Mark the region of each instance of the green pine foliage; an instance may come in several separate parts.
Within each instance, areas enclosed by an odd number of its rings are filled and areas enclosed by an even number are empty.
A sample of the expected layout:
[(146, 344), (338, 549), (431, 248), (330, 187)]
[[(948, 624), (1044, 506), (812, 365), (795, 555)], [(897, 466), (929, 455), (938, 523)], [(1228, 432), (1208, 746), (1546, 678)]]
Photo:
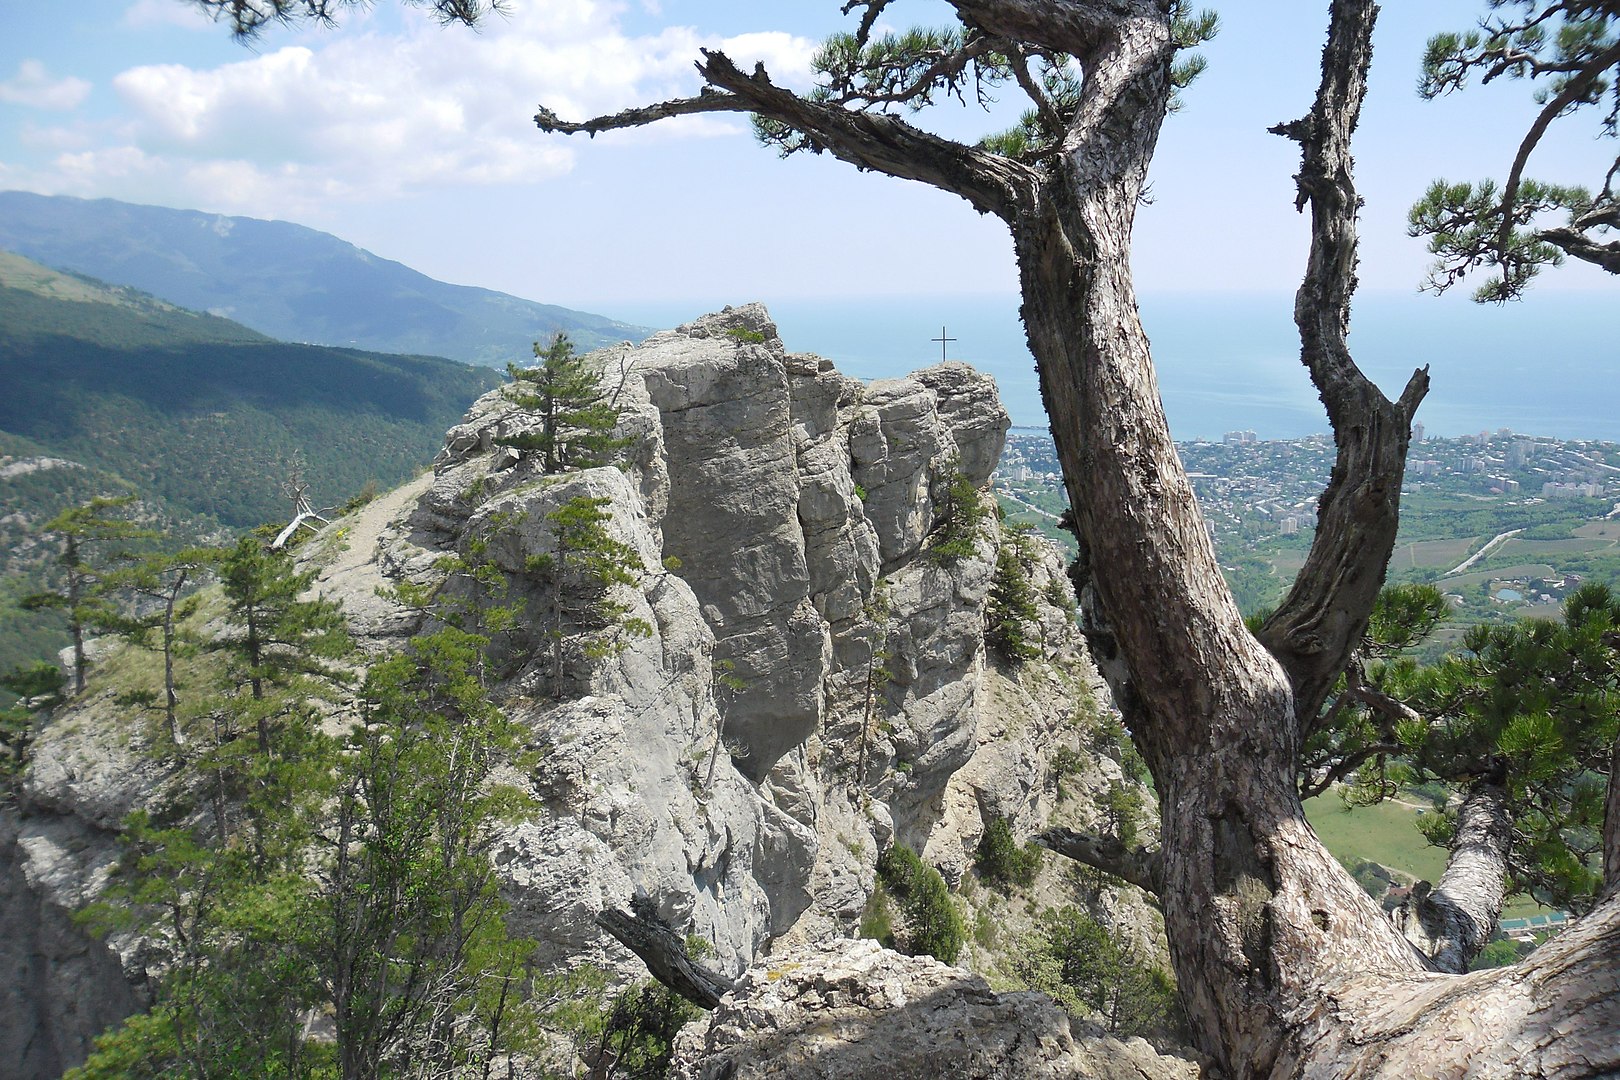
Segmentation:
[[(184, 770), (165, 801), (126, 822), (123, 867), (87, 919), (101, 929), (142, 928), (169, 957), (151, 1010), (103, 1036), (74, 1080), (119, 1076), (323, 1077), (372, 1080), (387, 1076), (480, 1074), (497, 1056), (529, 1046), (540, 1024), (521, 992), (530, 945), (509, 935), (490, 857), (494, 826), (528, 806), (518, 789), (497, 780), (496, 769), (526, 766), (519, 732), (485, 692), (488, 637), (474, 621), (463, 627), (436, 620), (437, 631), (414, 638), (405, 652), (371, 666), (357, 700), (358, 717), (344, 737), (329, 734), (330, 713), (318, 706), (345, 682), (348, 641), (335, 605), (302, 597), (312, 578), (249, 536), (218, 559), (224, 632), (210, 650), (186, 660), (192, 677), (175, 742), (152, 749)], [(310, 1015), (330, 1017), (334, 1040), (310, 1040)]]
[(62, 615), (72, 642), (74, 693), (84, 693), (88, 666), (84, 647), (87, 637), (115, 624), (119, 615), (113, 601), (114, 581), (109, 579), (119, 561), (125, 557), (131, 544), (152, 539), (155, 534), (129, 519), (125, 513), (135, 499), (129, 496), (97, 497), (84, 504), (68, 508), (46, 523), (42, 530), (61, 544), (55, 566), (60, 584), (56, 588), (23, 598), (22, 607), (26, 610), (58, 610)]
[(15, 667), (0, 675), (0, 688), (16, 698), (15, 703), (0, 708), (0, 797), (8, 802), (15, 796), (14, 783), (27, 766), (37, 717), (46, 714), (60, 702), (67, 678), (56, 664), (40, 660), (33, 664)]
[(975, 866), (981, 878), (1007, 892), (1016, 887), (1027, 887), (1033, 884), (1039, 871), (1042, 855), (1041, 849), (1033, 843), (1019, 846), (1012, 833), (1009, 822), (1003, 817), (995, 817), (988, 822), (975, 853)]
[(218, 565), (223, 553), (215, 549), (197, 548), (173, 552), (156, 552), (134, 560), (109, 575), (107, 585), (134, 599), (110, 627), (113, 631), (136, 647), (154, 650), (162, 656), (163, 674), (161, 694), (143, 688), (124, 691), (121, 702), (162, 711), (171, 744), (179, 745), (179, 691), (176, 662), (196, 651), (200, 639), (186, 630), (187, 623), (199, 606), (199, 596), (193, 591), (200, 579)]
[(644, 982), (622, 991), (609, 1006), (593, 1057), (599, 1063), (612, 1063), (608, 1075), (625, 1080), (661, 1080), (666, 1076), (673, 1057), (675, 1037), (684, 1026), (702, 1015), (701, 1010), (665, 986), (652, 982)]
[(1099, 1019), (1110, 1032), (1121, 1035), (1183, 1037), (1185, 1024), (1171, 974), (1140, 956), (1128, 941), (1079, 908), (1071, 906), (1046, 912), (1036, 930), (1027, 937), (1017, 960), (1018, 973), (1032, 987), (1048, 994), (1074, 1014)]
[(631, 609), (618, 593), (621, 587), (635, 585), (647, 568), (634, 548), (614, 537), (609, 529), (609, 499), (577, 495), (546, 515), (553, 543), (551, 552), (530, 558), (526, 570), (546, 582), (544, 610), (541, 614), (541, 630), (548, 645), (550, 676), (560, 693), (568, 662), (573, 658), (598, 659), (625, 648), (627, 636), (649, 637), (654, 629), (644, 620), (628, 616)]
[(619, 416), (603, 391), (599, 375), (582, 356), (577, 356), (568, 335), (559, 332), (545, 349), (535, 343), (536, 366), (529, 368), (507, 365), (511, 381), (503, 391), (508, 400), (534, 415), (538, 425), (525, 433), (499, 439), (501, 443), (536, 456), (545, 475), (610, 463), (630, 441), (613, 435)]
[[(1361, 787), (1385, 793), (1390, 785), (1439, 781), (1464, 785), (1484, 781), (1503, 787), (1517, 835), (1509, 857), (1511, 886), (1547, 906), (1580, 912), (1592, 907), (1601, 884), (1601, 838), (1610, 754), (1620, 727), (1620, 656), (1614, 645), (1620, 632), (1620, 600), (1605, 586), (1587, 583), (1566, 599), (1562, 621), (1530, 619), (1511, 624), (1472, 627), (1464, 637), (1462, 650), (1429, 667), (1398, 659), (1378, 674), (1385, 687), (1410, 704), (1416, 716), (1392, 727), (1401, 751), (1382, 767), (1370, 767), (1357, 778)], [(1442, 813), (1423, 818), (1430, 839), (1445, 846), (1451, 841), (1451, 817)]]
[(350, 731), (337, 773), (338, 793), (312, 919), (323, 947), (316, 962), (333, 1009), (340, 1074), (346, 1080), (429, 1071), (448, 1076), (518, 1046), (532, 1033), (533, 1018), (519, 1004), (523, 964), (533, 944), (510, 937), (490, 857), (494, 825), (528, 806), (519, 789), (494, 780), (497, 768), (522, 761), (521, 730), (490, 702), (484, 689), (486, 637), (447, 626), (413, 640), (409, 650), (372, 668), (365, 683), (363, 716)]
[(930, 955), (946, 963), (953, 963), (966, 940), (966, 929), (960, 912), (939, 872), (926, 864), (911, 849), (898, 844), (879, 856), (877, 870), (880, 882), (898, 901), (905, 925), (904, 951), (909, 955)]
[(1037, 593), (1030, 578), (1037, 556), (1033, 539), (1027, 530), (1009, 528), (1003, 535), (985, 611), (987, 644), (1007, 663), (1015, 667), (1040, 658), (1042, 651), (1040, 642), (1031, 636), (1040, 631), (1040, 614)]
[[(210, 643), (209, 649), (227, 655), (228, 677), (236, 688), (245, 687), (253, 703), (266, 703), (271, 689), (308, 695), (318, 683), (342, 683), (346, 673), (337, 665), (352, 649), (341, 609), (329, 600), (302, 598), (319, 574), (316, 568), (298, 572), (288, 552), (271, 550), (256, 536), (246, 536), (220, 558), (217, 572), (226, 603), (226, 621), (231, 630)], [(258, 717), (254, 723), (262, 730), (264, 718)]]
[(1482, 273), (1487, 276), (1473, 294), (1477, 302), (1503, 302), (1519, 298), (1543, 268), (1560, 266), (1568, 254), (1615, 272), (1615, 250), (1603, 241), (1614, 223), (1616, 210), (1615, 169), (1609, 168), (1596, 195), (1586, 187), (1537, 179), (1524, 170), (1535, 167), (1532, 152), (1554, 123), (1596, 106), (1598, 137), (1620, 136), (1620, 11), (1613, 2), (1568, 3), (1557, 0), (1490, 0), (1490, 12), (1470, 31), (1438, 33), (1427, 44), (1418, 92), (1429, 100), (1464, 89), (1471, 80), (1522, 79), (1536, 85), (1532, 96), (1541, 109), (1526, 134), (1503, 146), (1503, 161), (1512, 163), (1503, 182), (1453, 183), (1437, 179), (1409, 213), (1409, 235), (1427, 237), (1429, 251), (1436, 257), (1423, 288), (1439, 293)]
[(927, 553), (937, 564), (948, 566), (975, 553), (982, 525), (990, 511), (983, 497), (964, 473), (953, 467), (947, 473), (941, 494), (935, 502), (935, 524), (928, 540)]

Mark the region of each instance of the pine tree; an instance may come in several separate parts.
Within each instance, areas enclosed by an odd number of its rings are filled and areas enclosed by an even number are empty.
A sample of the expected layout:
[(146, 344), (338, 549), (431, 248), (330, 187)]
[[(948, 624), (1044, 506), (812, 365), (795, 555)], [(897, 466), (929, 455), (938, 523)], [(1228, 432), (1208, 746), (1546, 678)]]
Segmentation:
[(1035, 590), (1030, 580), (1030, 568), (1034, 555), (1028, 534), (1015, 528), (1009, 530), (997, 554), (997, 563), (985, 612), (987, 644), (997, 651), (1007, 663), (1016, 666), (1041, 657), (1041, 647), (1030, 638), (1031, 628), (1038, 632), (1040, 625)]
[(604, 398), (598, 375), (575, 351), (567, 335), (559, 332), (544, 350), (537, 342), (533, 350), (539, 364), (527, 369), (508, 364), (508, 374), (514, 381), (503, 390), (509, 401), (535, 414), (539, 425), (526, 433), (497, 439), (501, 444), (538, 455), (543, 474), (552, 475), (568, 470), (607, 464), (630, 440), (612, 436), (619, 414)]
[(339, 790), (316, 910), (322, 948), (317, 960), (335, 1024), (339, 1073), (346, 1080), (402, 1075), (459, 1075), (458, 1068), (487, 1061), (525, 1036), (525, 1018), (518, 1005), (517, 985), (530, 944), (508, 936), (490, 855), (493, 824), (528, 804), (517, 788), (491, 782), (497, 767), (521, 759), (521, 729), (490, 702), (482, 686), (487, 638), (452, 627), (413, 639), (410, 650), (373, 667), (364, 686), (365, 711), (339, 764)]
[(963, 558), (971, 556), (976, 550), (979, 528), (989, 512), (979, 491), (953, 461), (947, 471), (942, 495), (936, 501), (936, 518), (927, 553), (937, 563), (948, 566)]
[(317, 570), (297, 571), (289, 554), (268, 550), (258, 538), (245, 536), (221, 558), (219, 576), (227, 603), (226, 620), (235, 630), (211, 646), (230, 657), (232, 682), (248, 690), (251, 703), (242, 710), (252, 720), (261, 754), (269, 752), (269, 728), (273, 717), (287, 706), (270, 691), (329, 686), (344, 681), (345, 673), (333, 663), (352, 649), (342, 612), (336, 603), (320, 599), (301, 599), (317, 575)]
[(59, 588), (29, 596), (22, 602), (25, 610), (56, 609), (64, 613), (72, 639), (74, 693), (79, 694), (85, 690), (87, 665), (85, 645), (86, 635), (114, 624), (118, 612), (109, 598), (112, 592), (105, 578), (123, 555), (119, 545), (156, 536), (117, 513), (134, 502), (134, 496), (96, 497), (89, 502), (63, 511), (44, 526), (44, 531), (60, 537), (63, 546), (56, 561), (63, 577)]
[(1588, 583), (1566, 599), (1562, 620), (1526, 619), (1511, 624), (1475, 626), (1465, 634), (1462, 650), (1429, 667), (1399, 661), (1373, 675), (1374, 681), (1406, 702), (1411, 713), (1381, 725), (1393, 751), (1372, 760), (1357, 778), (1361, 788), (1381, 797), (1395, 780), (1406, 786), (1440, 780), (1464, 794), (1460, 804), (1421, 819), (1427, 836), (1444, 848), (1455, 845), (1472, 801), (1500, 802), (1515, 839), (1506, 854), (1511, 890), (1527, 892), (1543, 905), (1581, 913), (1592, 908), (1601, 889), (1602, 839), (1609, 758), (1620, 728), (1620, 651), (1620, 600), (1606, 586)]
[[(143, 613), (128, 614), (116, 620), (111, 629), (140, 647), (152, 648), (152, 635), (157, 634), (157, 649), (163, 657), (163, 687), (161, 707), (171, 745), (178, 746), (183, 740), (179, 727), (178, 710), (179, 699), (175, 662), (185, 644), (180, 633), (180, 622), (197, 609), (197, 595), (185, 596), (186, 587), (196, 585), (199, 577), (219, 561), (220, 553), (213, 549), (197, 548), (170, 553), (158, 553), (139, 559), (107, 576), (109, 586), (156, 604), (155, 608)], [(132, 704), (153, 705), (156, 701), (149, 693), (126, 695)]]
[(617, 588), (635, 584), (646, 567), (633, 547), (614, 538), (607, 526), (612, 517), (604, 497), (576, 496), (546, 515), (553, 540), (553, 552), (531, 558), (527, 569), (544, 577), (549, 585), (543, 622), (554, 688), (560, 689), (569, 648), (578, 647), (589, 659), (608, 655), (623, 647), (623, 634), (648, 636), (652, 629), (644, 620), (628, 618), (629, 606), (615, 596)]

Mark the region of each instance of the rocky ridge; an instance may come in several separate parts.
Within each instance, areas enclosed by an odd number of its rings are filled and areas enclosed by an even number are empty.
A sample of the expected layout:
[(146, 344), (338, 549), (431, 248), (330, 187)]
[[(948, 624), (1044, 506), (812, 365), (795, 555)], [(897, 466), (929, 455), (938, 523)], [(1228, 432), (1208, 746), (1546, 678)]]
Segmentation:
[[(377, 594), (379, 584), (438, 582), (445, 554), (478, 551), (502, 570), (517, 602), (538, 611), (546, 586), (533, 567), (557, 546), (547, 515), (581, 494), (602, 501), (615, 538), (638, 554), (645, 571), (618, 599), (648, 630), (593, 663), (570, 662), (560, 682), (545, 657), (546, 634), (532, 620), (509, 643), (508, 677), (494, 694), (544, 753), (530, 782), (544, 811), (506, 831), (496, 855), (518, 931), (540, 941), (542, 964), (593, 962), (636, 974), (640, 964), (593, 925), (596, 913), (642, 894), (671, 926), (707, 939), (731, 974), (775, 950), (852, 933), (873, 888), (875, 855), (895, 841), (911, 845), (952, 878), (961, 878), (988, 819), (1002, 815), (1027, 834), (1047, 819), (1057, 799), (1050, 758), (1071, 739), (1075, 697), (1087, 683), (1081, 645), (1068, 614), (1048, 603), (1039, 619), (1046, 659), (1013, 676), (986, 658), (983, 617), (1000, 535), (992, 516), (979, 529), (970, 554), (950, 561), (928, 554), (953, 480), (985, 488), (1009, 424), (990, 379), (956, 363), (869, 385), (839, 375), (826, 359), (787, 353), (764, 309), (752, 304), (597, 354), (634, 447), (628, 465), (548, 477), (500, 441), (534, 422), (497, 392), (484, 396), (449, 434), (432, 473), (332, 526), (306, 548), (324, 594), (343, 599), (361, 645), (380, 655), (416, 630), (414, 613)], [(0, 881), (17, 932), (0, 951), (0, 969), (31, 988), (34, 1011), (0, 1029), (0, 1056), (18, 1047), (52, 1063), (77, 1061), (94, 1032), (135, 1007), (147, 960), (137, 938), (99, 945), (71, 928), (68, 915), (97, 893), (116, 855), (118, 822), (172, 779), (141, 753), (141, 730), (119, 713), (110, 687), (93, 691), (41, 730), (17, 808), (6, 810)], [(1055, 554), (1030, 569), (1039, 595), (1063, 577)]]

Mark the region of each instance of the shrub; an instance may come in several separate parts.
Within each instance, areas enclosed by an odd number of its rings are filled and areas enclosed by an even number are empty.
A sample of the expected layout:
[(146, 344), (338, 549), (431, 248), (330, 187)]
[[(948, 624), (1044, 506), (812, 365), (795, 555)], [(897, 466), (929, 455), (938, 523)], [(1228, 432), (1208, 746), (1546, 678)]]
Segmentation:
[(905, 952), (909, 955), (931, 955), (946, 963), (953, 963), (966, 939), (966, 930), (959, 911), (938, 871), (924, 863), (913, 851), (902, 845), (896, 845), (880, 856), (877, 867), (880, 880), (899, 901), (907, 930)]
[(1041, 849), (1032, 844), (1021, 847), (1016, 843), (1006, 818), (996, 817), (989, 822), (977, 848), (975, 864), (981, 878), (1008, 891), (1014, 886), (1028, 886), (1034, 883), (1041, 861)]

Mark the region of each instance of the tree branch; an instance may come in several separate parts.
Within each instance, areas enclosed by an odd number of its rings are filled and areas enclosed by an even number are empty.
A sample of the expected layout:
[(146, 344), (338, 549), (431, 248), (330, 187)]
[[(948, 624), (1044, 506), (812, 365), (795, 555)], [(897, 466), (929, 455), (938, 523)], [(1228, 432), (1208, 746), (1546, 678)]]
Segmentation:
[(1028, 58), (1024, 50), (1017, 42), (1007, 41), (1009, 62), (1015, 81), (1031, 101), (1037, 112), (1049, 129), (1055, 141), (1064, 129), (1064, 122), (1049, 97), (1035, 82), (1029, 69)]
[(1604, 883), (1602, 896), (1606, 898), (1620, 894), (1620, 736), (1618, 736), (1611, 751), (1609, 767), (1609, 780), (1602, 837), (1604, 865)]
[(995, 37), (1032, 43), (1056, 52), (1083, 54), (1092, 51), (1101, 39), (1116, 36), (1124, 24), (1132, 20), (1161, 21), (1164, 17), (1157, 4), (1147, 0), (981, 0), (948, 0), (963, 21)]
[(1163, 868), (1160, 852), (1141, 846), (1128, 849), (1115, 837), (1106, 837), (1055, 826), (1035, 836), (1035, 842), (1056, 853), (1124, 880), (1156, 897), (1163, 891)]
[(1323, 771), (1319, 779), (1315, 781), (1302, 780), (1300, 787), (1300, 797), (1302, 801), (1316, 797), (1328, 791), (1337, 783), (1357, 770), (1365, 762), (1380, 757), (1399, 753), (1403, 749), (1398, 743), (1375, 743), (1351, 753)]
[(600, 132), (646, 126), (659, 121), (683, 115), (719, 112), (749, 112), (753, 107), (735, 95), (720, 93), (706, 86), (696, 97), (675, 99), (651, 105), (627, 109), (617, 113), (579, 122), (563, 121), (554, 111), (539, 105), (534, 119), (538, 128), (545, 132), (567, 134), (585, 133), (593, 137)]
[(932, 90), (939, 83), (962, 100), (958, 82), (972, 63), (995, 51), (995, 42), (980, 35), (952, 52), (938, 54), (933, 62), (902, 87), (881, 93), (850, 89), (828, 99), (837, 106), (854, 105), (864, 110), (875, 106), (902, 104), (925, 105), (931, 103)]
[(1505, 266), (1508, 262), (1510, 240), (1514, 216), (1512, 212), (1528, 159), (1552, 122), (1573, 104), (1585, 97), (1606, 69), (1620, 63), (1620, 40), (1586, 63), (1577, 74), (1573, 75), (1542, 108), (1521, 142), (1504, 185), (1500, 207), (1502, 220), (1497, 237), (1498, 258)]
[[(1573, 220), (1565, 226), (1539, 231), (1535, 239), (1554, 245), (1570, 256), (1595, 265), (1611, 273), (1620, 274), (1620, 241), (1600, 243), (1587, 232), (1601, 227), (1620, 228), (1620, 203), (1606, 197), (1585, 212), (1574, 216)], [(1611, 183), (1614, 169), (1605, 184)]]
[(1427, 368), (1414, 372), (1398, 402), (1390, 402), (1356, 365), (1346, 343), (1350, 301), (1356, 286), (1356, 221), (1361, 201), (1353, 185), (1350, 143), (1365, 91), (1376, 5), (1369, 0), (1338, 0), (1333, 5), (1321, 85), (1313, 108), (1303, 119), (1270, 129), (1300, 143), (1303, 152), (1296, 207), (1311, 206), (1312, 240), (1305, 277), (1296, 296), (1295, 317), (1302, 344), (1301, 357), (1326, 408), (1338, 448), (1334, 470), (1319, 503), (1318, 529), (1309, 554), (1288, 595), (1260, 629), (1259, 638), (1288, 671), (1296, 695), (1296, 715), (1303, 729), (1317, 716), (1334, 683), (1364, 636), (1397, 534), (1400, 493), (1413, 416), (1428, 388)]
[(596, 923), (643, 960), (652, 976), (679, 995), (707, 1010), (713, 1010), (725, 995), (736, 987), (732, 980), (697, 963), (689, 956), (684, 942), (677, 934), (658, 919), (655, 907), (647, 898), (638, 896), (631, 899), (631, 913), (607, 908), (596, 917)]
[(1435, 970), (1460, 975), (1494, 933), (1506, 895), (1507, 854), (1513, 837), (1505, 790), (1494, 780), (1477, 783), (1466, 797), (1458, 813), (1458, 824), (1446, 870), (1432, 892), (1423, 881), (1413, 890), (1412, 899), (1394, 915), (1406, 936), (1429, 960)]
[(1036, 174), (1026, 166), (918, 129), (890, 115), (862, 112), (814, 102), (774, 85), (761, 64), (747, 76), (722, 52), (703, 50), (704, 59), (697, 67), (710, 85), (698, 95), (575, 123), (560, 120), (551, 110), (541, 107), (534, 118), (541, 130), (566, 134), (589, 133), (644, 126), (673, 116), (713, 112), (752, 112), (801, 133), (811, 151), (826, 151), (859, 167), (925, 183), (963, 197), (979, 211), (1010, 220), (1036, 184)]

